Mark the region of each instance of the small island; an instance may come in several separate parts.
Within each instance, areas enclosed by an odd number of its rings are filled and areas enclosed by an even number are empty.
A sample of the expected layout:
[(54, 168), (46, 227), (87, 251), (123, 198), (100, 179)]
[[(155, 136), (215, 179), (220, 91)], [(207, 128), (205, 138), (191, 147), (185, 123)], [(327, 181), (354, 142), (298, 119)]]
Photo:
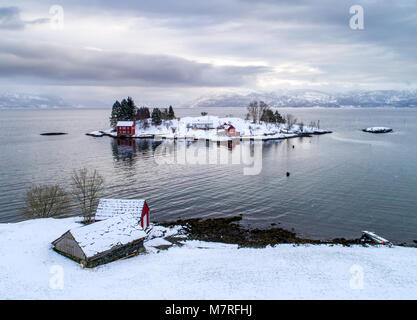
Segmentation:
[(308, 126), (299, 121), (289, 113), (283, 117), (277, 110), (273, 111), (265, 102), (252, 101), (247, 108), (248, 112), (245, 119), (231, 116), (223, 117), (209, 115), (202, 111), (201, 116), (177, 118), (172, 107), (163, 109), (155, 108), (151, 112), (148, 107), (136, 107), (131, 97), (120, 102), (116, 101), (113, 106), (110, 118), (110, 129), (90, 132), (86, 135), (97, 137), (108, 136), (116, 138), (138, 138), (199, 140), (212, 141), (250, 140), (263, 141), (284, 139), (330, 133), (332, 131), (320, 129), (318, 123), (312, 121)]
[(390, 128), (386, 127), (369, 127), (362, 130), (363, 132), (374, 133), (386, 133), (394, 131)]

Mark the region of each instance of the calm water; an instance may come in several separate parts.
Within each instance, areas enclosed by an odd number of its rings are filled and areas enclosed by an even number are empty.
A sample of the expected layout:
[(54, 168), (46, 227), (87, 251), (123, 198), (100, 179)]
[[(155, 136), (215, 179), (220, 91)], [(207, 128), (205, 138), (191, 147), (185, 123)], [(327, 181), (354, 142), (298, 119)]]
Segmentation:
[[(282, 113), (291, 113), (308, 124), (311, 120), (320, 120), (321, 127), (333, 130), (334, 134), (264, 143), (262, 169), (260, 175), (248, 176), (243, 174), (243, 165), (186, 165), (180, 164), (160, 165), (155, 161), (154, 150), (161, 143), (148, 140), (138, 140), (131, 146), (120, 145), (117, 140), (108, 137), (96, 138), (83, 135), (87, 132), (108, 127), (109, 110), (68, 110), (0, 111), (0, 223), (25, 220), (22, 210), (25, 191), (32, 183), (59, 183), (69, 188), (72, 170), (85, 167), (98, 169), (106, 179), (106, 196), (124, 198), (147, 198), (150, 205), (153, 221), (163, 221), (189, 217), (216, 217), (243, 214), (243, 223), (252, 227), (268, 227), (275, 222), (304, 236), (325, 239), (335, 237), (357, 237), (363, 229), (372, 230), (394, 241), (411, 243), (417, 236), (417, 109), (281, 109)], [(369, 126), (388, 126), (394, 128), (395, 133), (378, 135), (362, 133), (360, 129)], [(245, 109), (212, 109), (205, 110), (214, 115), (226, 115), (243, 116)], [(177, 116), (200, 115), (201, 109), (176, 109)], [(40, 136), (39, 132), (62, 131), (70, 133), (64, 136)], [(188, 148), (205, 148), (205, 143), (189, 143)], [(291, 172), (291, 177), (284, 176), (287, 171)]]

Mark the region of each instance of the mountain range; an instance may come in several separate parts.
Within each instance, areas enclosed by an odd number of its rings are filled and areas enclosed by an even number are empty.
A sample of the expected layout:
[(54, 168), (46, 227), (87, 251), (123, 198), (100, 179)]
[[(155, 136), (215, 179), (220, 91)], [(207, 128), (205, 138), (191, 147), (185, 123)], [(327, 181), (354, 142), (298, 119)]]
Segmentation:
[(36, 95), (32, 94), (20, 93), (4, 93), (0, 95), (0, 109), (48, 109), (73, 107), (68, 103), (66, 103), (62, 98), (54, 96)]
[[(207, 94), (181, 106), (184, 107), (200, 108), (215, 107), (245, 107), (253, 100), (263, 101), (272, 107), (417, 107), (417, 90), (384, 90), (362, 91), (355, 91), (343, 93), (332, 93), (316, 90), (280, 90), (272, 92), (251, 92), (243, 94), (233, 93)], [(70, 108), (74, 106), (59, 97), (50, 95), (40, 95), (21, 93), (5, 93), (0, 95), (0, 109), (43, 109)]]
[(358, 91), (343, 93), (328, 93), (316, 90), (289, 90), (287, 91), (282, 90), (268, 93), (260, 92), (253, 92), (246, 94), (241, 94), (231, 93), (203, 96), (191, 102), (191, 107), (197, 107), (201, 108), (210, 107), (244, 107), (254, 100), (263, 101), (272, 107), (417, 107), (417, 90), (402, 90), (404, 91), (388, 90)]

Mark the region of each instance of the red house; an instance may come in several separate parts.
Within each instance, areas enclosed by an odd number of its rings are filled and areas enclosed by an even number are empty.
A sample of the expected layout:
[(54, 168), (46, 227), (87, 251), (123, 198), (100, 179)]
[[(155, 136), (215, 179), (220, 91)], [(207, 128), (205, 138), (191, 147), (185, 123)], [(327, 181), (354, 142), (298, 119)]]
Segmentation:
[(135, 135), (135, 122), (133, 121), (118, 121), (116, 125), (117, 127), (117, 135), (120, 136), (131, 136)]
[(231, 137), (234, 136), (240, 136), (240, 132), (236, 131), (236, 129), (233, 125), (224, 123), (223, 128), (226, 130), (226, 134)]

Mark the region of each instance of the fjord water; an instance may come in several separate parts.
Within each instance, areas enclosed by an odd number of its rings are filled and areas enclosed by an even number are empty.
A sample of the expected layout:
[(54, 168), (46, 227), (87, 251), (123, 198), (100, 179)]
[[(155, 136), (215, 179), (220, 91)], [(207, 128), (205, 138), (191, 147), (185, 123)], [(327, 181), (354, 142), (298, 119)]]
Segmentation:
[[(243, 175), (244, 164), (159, 164), (155, 161), (154, 150), (161, 142), (138, 140), (132, 146), (108, 137), (95, 138), (84, 135), (86, 132), (108, 128), (109, 109), (81, 110), (16, 110), (0, 111), (0, 222), (14, 222), (26, 219), (23, 212), (25, 190), (33, 183), (58, 183), (70, 189), (72, 170), (84, 167), (96, 169), (106, 178), (105, 196), (121, 198), (147, 198), (151, 209), (153, 221), (173, 221), (181, 218), (202, 217), (225, 217), (243, 214), (242, 223), (251, 227), (269, 228), (272, 224), (295, 231), (302, 236), (321, 239), (340, 237), (359, 237), (362, 230), (371, 230), (397, 243), (412, 244), (417, 237), (417, 109), (404, 108), (340, 109), (314, 108), (289, 109), (281, 108), (281, 114), (290, 113), (306, 123), (319, 120), (321, 128), (333, 130), (332, 134), (264, 143), (262, 153), (262, 171), (257, 175)], [(206, 108), (210, 115), (244, 116), (245, 108)], [(394, 129), (394, 133), (384, 134), (363, 133), (361, 129), (370, 126), (388, 126)], [(200, 109), (175, 109), (177, 116), (200, 116)], [(68, 132), (62, 136), (40, 136), (39, 133), (53, 131)], [(201, 148), (206, 142), (188, 143), (188, 148)], [(79, 214), (74, 207), (71, 214)]]

